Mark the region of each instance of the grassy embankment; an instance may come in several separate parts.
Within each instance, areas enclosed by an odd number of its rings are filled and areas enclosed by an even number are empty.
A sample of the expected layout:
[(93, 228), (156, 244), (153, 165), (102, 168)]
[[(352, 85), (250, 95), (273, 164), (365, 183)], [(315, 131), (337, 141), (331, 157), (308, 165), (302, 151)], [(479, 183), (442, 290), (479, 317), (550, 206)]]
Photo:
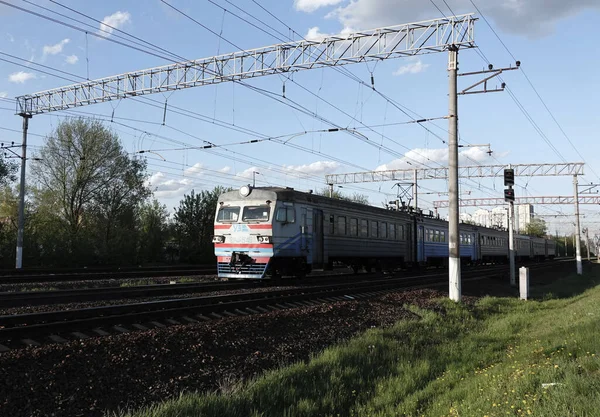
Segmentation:
[(226, 394), (189, 395), (131, 414), (136, 417), (231, 416), (383, 416), (511, 416), (600, 416), (600, 287), (600, 270), (582, 277), (572, 276), (545, 289), (553, 293), (540, 301), (521, 301), (513, 299), (484, 298), (474, 306), (457, 305), (447, 300), (440, 300), (437, 312), (411, 307), (416, 319), (401, 321), (389, 329), (373, 329), (358, 337), (315, 356), (309, 363), (301, 363), (271, 372)]

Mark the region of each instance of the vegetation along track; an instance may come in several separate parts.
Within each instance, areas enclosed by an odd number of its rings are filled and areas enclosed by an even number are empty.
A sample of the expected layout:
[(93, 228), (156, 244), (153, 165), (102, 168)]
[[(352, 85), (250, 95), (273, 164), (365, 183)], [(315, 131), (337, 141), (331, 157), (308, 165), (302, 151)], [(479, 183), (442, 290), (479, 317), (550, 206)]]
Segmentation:
[[(322, 303), (368, 297), (390, 291), (440, 285), (447, 285), (447, 272), (443, 272), (412, 277), (393, 278), (389, 277), (366, 280), (342, 282), (332, 284), (282, 289), (260, 292), (249, 292), (234, 294), (167, 300), (60, 311), (4, 316), (0, 316), (0, 351), (43, 343), (62, 342), (74, 337), (83, 338), (147, 329), (153, 327), (162, 327), (172, 324), (181, 324), (221, 318), (227, 316), (255, 314), (271, 310), (291, 308)], [(487, 278), (494, 276), (507, 277), (507, 267), (493, 268), (474, 270), (463, 273), (464, 280)], [(541, 269), (556, 268), (556, 262), (536, 265), (531, 269)], [(565, 261), (562, 265), (571, 265)]]

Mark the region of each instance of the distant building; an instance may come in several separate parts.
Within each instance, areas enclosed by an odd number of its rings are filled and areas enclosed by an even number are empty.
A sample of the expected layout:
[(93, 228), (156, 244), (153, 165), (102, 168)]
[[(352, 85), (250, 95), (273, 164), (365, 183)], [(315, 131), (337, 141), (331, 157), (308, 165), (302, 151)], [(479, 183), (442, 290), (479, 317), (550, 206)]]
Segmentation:
[(496, 228), (501, 228), (508, 229), (508, 208), (504, 207), (496, 207), (491, 210), (491, 227)]
[(485, 209), (478, 209), (473, 213), (472, 218), (472, 220), (477, 224), (481, 226), (487, 227), (491, 227), (491, 212)]
[(531, 222), (534, 216), (534, 209), (533, 205), (529, 204), (524, 204), (515, 206), (515, 222), (517, 231), (524, 231), (529, 223)]
[[(481, 208), (474, 211), (471, 216), (472, 222), (481, 226), (491, 228), (501, 228), (508, 229), (508, 207), (504, 206), (496, 207), (491, 210), (481, 209)], [(524, 230), (534, 217), (534, 209), (533, 205), (527, 204), (515, 206), (515, 228), (517, 232)]]

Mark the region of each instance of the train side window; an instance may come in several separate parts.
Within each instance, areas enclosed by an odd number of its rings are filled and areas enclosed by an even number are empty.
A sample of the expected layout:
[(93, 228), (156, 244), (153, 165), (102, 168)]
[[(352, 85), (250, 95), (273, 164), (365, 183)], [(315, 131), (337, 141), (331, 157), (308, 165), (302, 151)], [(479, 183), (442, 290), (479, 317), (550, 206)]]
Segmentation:
[(361, 223), (360, 234), (361, 237), (368, 237), (368, 221), (364, 219), (361, 219)]
[(340, 235), (346, 235), (346, 217), (342, 216), (338, 216), (337, 221), (338, 219), (337, 226), (337, 233)]
[(295, 221), (295, 210), (292, 203), (283, 203), (284, 205), (283, 206), (278, 208), (276, 215), (276, 220), (282, 222), (290, 223), (294, 223)]
[(434, 239), (435, 242), (440, 242), (441, 240), (441, 232), (439, 230), (435, 230)]
[(445, 231), (441, 231), (440, 234), (440, 242), (446, 242), (446, 235)]
[(381, 222), (380, 225), (380, 232), (379, 234), (381, 238), (387, 238), (388, 236), (387, 223), (385, 222)]
[(424, 228), (419, 227), (418, 230), (418, 239), (419, 241), (423, 241), (424, 240), (423, 229)]
[(378, 237), (378, 222), (376, 221), (371, 221), (371, 237)]
[(353, 236), (358, 236), (358, 220), (355, 218), (351, 218), (350, 221), (350, 235)]
[[(403, 240), (407, 239), (407, 234), (405, 234), (405, 226), (403, 225), (399, 225), (399, 238)], [(421, 237), (422, 239), (422, 236)]]
[(333, 214), (331, 214), (329, 220), (329, 234), (332, 235), (335, 233), (335, 218)]
[(396, 225), (391, 223), (389, 225), (389, 238), (395, 240), (397, 239), (396, 232)]

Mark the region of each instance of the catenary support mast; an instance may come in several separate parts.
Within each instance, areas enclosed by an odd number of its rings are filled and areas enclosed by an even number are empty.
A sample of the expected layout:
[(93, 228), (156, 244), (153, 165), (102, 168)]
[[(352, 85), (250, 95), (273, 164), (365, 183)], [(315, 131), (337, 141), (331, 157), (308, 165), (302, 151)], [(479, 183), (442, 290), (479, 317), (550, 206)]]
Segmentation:
[(27, 136), (29, 120), (32, 116), (27, 114), (21, 114), (23, 122), (23, 134), (22, 145), (21, 162), (20, 181), (19, 196), (18, 219), (17, 244), (16, 251), (16, 268), (18, 269), (22, 268), (24, 232), (25, 216), (25, 201), (26, 179), (27, 142)]
[(457, 302), (461, 300), (461, 282), (460, 259), (459, 230), (459, 200), (458, 165), (458, 105), (457, 82), (458, 60), (458, 46), (452, 45), (449, 49), (449, 61), (448, 65), (449, 81), (449, 140), (448, 144), (449, 150), (448, 170), (449, 186), (449, 288), (449, 298)]
[(582, 266), (581, 249), (580, 244), (581, 238), (579, 206), (578, 180), (577, 175), (573, 175), (574, 193), (575, 215), (575, 228), (576, 226), (575, 235), (576, 261), (576, 269), (578, 275), (582, 275)]

